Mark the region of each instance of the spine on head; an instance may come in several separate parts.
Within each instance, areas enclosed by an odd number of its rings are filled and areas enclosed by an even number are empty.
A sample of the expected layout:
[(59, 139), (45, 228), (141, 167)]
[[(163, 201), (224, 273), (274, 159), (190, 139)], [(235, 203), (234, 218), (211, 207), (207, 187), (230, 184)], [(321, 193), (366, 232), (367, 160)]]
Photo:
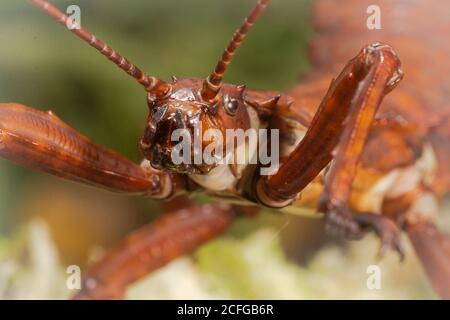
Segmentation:
[[(123, 56), (89, 32), (79, 26), (74, 28), (70, 28), (69, 30), (94, 48), (133, 78), (137, 80), (149, 93), (154, 93), (155, 91), (162, 92), (162, 87), (166, 86), (167, 90), (170, 85), (154, 77), (147, 75)], [(57, 8), (48, 2), (43, 0), (30, 0), (30, 2), (67, 28), (67, 22), (69, 18)]]
[(236, 31), (227, 47), (223, 53), (221, 58), (217, 64), (213, 73), (211, 73), (205, 81), (202, 90), (202, 98), (206, 101), (214, 101), (221, 87), (223, 77), (237, 50), (241, 45), (254, 24), (266, 8), (270, 1), (271, 0), (259, 0), (256, 6), (252, 10), (241, 25)]

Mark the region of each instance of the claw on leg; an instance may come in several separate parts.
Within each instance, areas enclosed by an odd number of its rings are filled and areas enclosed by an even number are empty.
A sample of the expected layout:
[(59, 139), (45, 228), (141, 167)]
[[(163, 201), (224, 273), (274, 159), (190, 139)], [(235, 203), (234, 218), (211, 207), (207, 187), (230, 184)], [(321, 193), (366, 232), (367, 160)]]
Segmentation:
[[(348, 210), (331, 209), (326, 212), (325, 218), (325, 228), (328, 235), (338, 238), (352, 240), (359, 240), (363, 237), (365, 232), (360, 226), (353, 218), (353, 216)], [(342, 212), (337, 212), (339, 210)]]
[(380, 258), (385, 256), (388, 251), (392, 250), (398, 253), (401, 261), (403, 261), (405, 257), (405, 251), (403, 243), (401, 237), (401, 230), (393, 221), (386, 217), (381, 215), (369, 213), (362, 213), (354, 215), (354, 219), (360, 226), (369, 228), (373, 230), (377, 234), (380, 239), (380, 247), (379, 254)]
[(332, 208), (327, 211), (325, 217), (325, 226), (327, 234), (336, 237), (349, 240), (360, 240), (368, 231), (373, 230), (378, 236), (380, 240), (380, 247), (379, 254), (380, 258), (384, 257), (387, 252), (392, 250), (398, 253), (402, 262), (405, 256), (404, 246), (401, 239), (401, 231), (397, 225), (390, 219), (381, 215), (369, 213), (364, 213), (352, 214), (348, 209), (338, 208)]

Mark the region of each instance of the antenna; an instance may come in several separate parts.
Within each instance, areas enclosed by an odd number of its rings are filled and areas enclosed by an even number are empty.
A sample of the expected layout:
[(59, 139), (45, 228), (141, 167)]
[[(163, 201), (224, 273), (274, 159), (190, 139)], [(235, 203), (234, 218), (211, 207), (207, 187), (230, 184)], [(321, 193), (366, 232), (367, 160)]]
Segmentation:
[[(74, 28), (67, 28), (73, 33), (93, 47), (117, 66), (139, 82), (144, 87), (147, 92), (154, 94), (159, 97), (165, 95), (170, 89), (170, 84), (167, 83), (155, 77), (147, 75), (123, 56), (89, 32), (79, 26)], [(40, 9), (61, 24), (66, 27), (69, 19), (71, 19), (54, 6), (48, 2), (43, 0), (31, 0), (31, 3)]]
[(203, 84), (203, 87), (201, 92), (202, 98), (206, 101), (214, 101), (221, 87), (221, 83), (228, 66), (231, 62), (238, 48), (240, 47), (253, 25), (266, 8), (270, 0), (259, 0), (257, 4), (248, 15), (232, 37), (232, 39), (223, 53), (221, 58), (217, 64), (213, 73), (210, 74)]

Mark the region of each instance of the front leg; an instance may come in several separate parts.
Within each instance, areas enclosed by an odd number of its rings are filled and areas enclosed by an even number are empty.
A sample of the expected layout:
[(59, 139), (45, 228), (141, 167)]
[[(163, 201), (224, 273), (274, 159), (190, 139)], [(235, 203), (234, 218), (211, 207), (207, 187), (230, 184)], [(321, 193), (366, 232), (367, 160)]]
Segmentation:
[(319, 210), (325, 213), (327, 222), (333, 231), (350, 238), (358, 238), (362, 236), (362, 226), (372, 225), (380, 234), (384, 240), (397, 238), (385, 235), (383, 230), (392, 230), (387, 222), (381, 222), (367, 214), (358, 218), (359, 223), (354, 219), (347, 206), (356, 169), (370, 129), (382, 99), (402, 78), (400, 62), (392, 49), (386, 45), (376, 44), (365, 47), (358, 56), (349, 62), (337, 79), (333, 81), (315, 116), (304, 138), (275, 174), (266, 178), (260, 178), (255, 187), (259, 200), (268, 206), (281, 207), (290, 204), (301, 191), (334, 159), (327, 177)]
[(365, 78), (359, 85), (351, 104), (350, 113), (345, 121), (342, 131), (338, 136), (338, 143), (333, 152), (333, 161), (326, 178), (324, 191), (320, 200), (319, 210), (325, 214), (327, 228), (332, 234), (336, 233), (349, 239), (361, 237), (367, 227), (372, 228), (380, 237), (382, 243), (380, 252), (382, 256), (388, 248), (396, 250), (403, 259), (404, 250), (400, 241), (400, 232), (397, 226), (387, 218), (374, 213), (366, 213), (353, 215), (347, 207), (354, 178), (356, 174), (358, 164), (363, 151), (370, 130), (375, 120), (375, 116), (384, 95), (391, 89), (389, 85), (392, 79), (396, 79), (396, 74), (402, 74), (398, 72), (400, 64), (393, 52), (386, 51), (379, 55), (379, 60), (369, 71)]
[(182, 177), (154, 170), (148, 166), (139, 166), (113, 151), (94, 143), (69, 126), (51, 112), (42, 112), (23, 105), (12, 103), (0, 104), (0, 156), (22, 165), (33, 168), (64, 178), (108, 189), (112, 191), (146, 195), (156, 198), (165, 198), (171, 196), (176, 187), (182, 187)]

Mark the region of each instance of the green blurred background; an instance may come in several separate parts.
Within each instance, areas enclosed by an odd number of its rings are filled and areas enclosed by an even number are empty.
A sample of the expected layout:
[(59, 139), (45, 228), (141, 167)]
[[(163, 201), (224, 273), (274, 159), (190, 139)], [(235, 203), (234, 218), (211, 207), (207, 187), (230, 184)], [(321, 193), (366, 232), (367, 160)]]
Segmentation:
[[(51, 109), (69, 124), (95, 141), (118, 151), (135, 161), (141, 160), (137, 146), (147, 113), (146, 97), (141, 87), (94, 50), (25, 1), (2, 0), (0, 6), (0, 101), (21, 103), (43, 110)], [(409, 269), (400, 268), (394, 256), (388, 263), (393, 281), (390, 291), (377, 295), (365, 292), (365, 266), (374, 262), (377, 243), (373, 238), (337, 254), (334, 248), (310, 261), (316, 250), (326, 242), (320, 221), (264, 213), (258, 220), (241, 222), (225, 236), (203, 248), (183, 268), (175, 266), (174, 277), (182, 277), (183, 273), (192, 279), (191, 268), (207, 276), (209, 289), (219, 290), (218, 297), (257, 298), (434, 297), (414, 259)], [(209, 74), (234, 31), (256, 0), (94, 0), (55, 0), (54, 4), (61, 9), (73, 4), (80, 5), (82, 25), (151, 75), (166, 79), (173, 75), (180, 77), (204, 77)], [(48, 226), (51, 242), (59, 256), (61, 267), (71, 264), (85, 265), (96, 247), (109, 247), (128, 232), (149, 221), (161, 213), (161, 205), (153, 200), (118, 195), (64, 181), (0, 160), (0, 233), (4, 240), (0, 244), (0, 290), (2, 259), (22, 259), (23, 238), (34, 240), (33, 235), (23, 235), (29, 222), (39, 217)], [(308, 71), (307, 42), (312, 35), (309, 0), (279, 0), (272, 3), (237, 55), (226, 77), (226, 81), (261, 89), (283, 89), (295, 84), (298, 77)], [(150, 283), (137, 297), (171, 298), (175, 295), (149, 294), (158, 284)], [(360, 274), (360, 279), (350, 284), (355, 274)], [(271, 265), (261, 266), (263, 261), (271, 261)], [(65, 294), (53, 293), (52, 297), (61, 297)], [(32, 293), (30, 297), (49, 297)], [(252, 278), (259, 271), (264, 276)], [(208, 294), (199, 297), (216, 297)], [(189, 291), (183, 297), (191, 297)]]

